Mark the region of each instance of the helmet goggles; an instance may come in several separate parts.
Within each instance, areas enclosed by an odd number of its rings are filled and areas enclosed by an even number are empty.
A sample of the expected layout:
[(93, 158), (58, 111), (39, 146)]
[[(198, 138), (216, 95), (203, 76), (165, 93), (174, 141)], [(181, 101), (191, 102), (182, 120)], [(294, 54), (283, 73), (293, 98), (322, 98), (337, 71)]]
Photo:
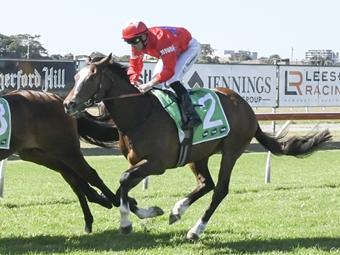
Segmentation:
[(142, 41), (142, 39), (139, 35), (138, 37), (135, 37), (130, 39), (126, 39), (125, 42), (131, 45), (135, 45)]

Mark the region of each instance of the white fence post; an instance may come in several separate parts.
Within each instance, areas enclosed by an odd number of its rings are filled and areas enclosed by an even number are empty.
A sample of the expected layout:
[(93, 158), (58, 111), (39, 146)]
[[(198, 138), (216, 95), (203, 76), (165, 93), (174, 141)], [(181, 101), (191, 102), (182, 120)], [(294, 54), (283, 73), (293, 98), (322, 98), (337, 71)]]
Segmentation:
[(4, 175), (7, 159), (5, 159), (1, 161), (0, 164), (0, 197), (3, 197), (4, 183)]
[[(268, 150), (267, 157), (265, 171), (265, 183), (269, 183), (270, 182), (271, 162), (271, 152), (269, 151)], [(275, 121), (272, 121), (272, 132), (274, 133), (276, 132), (276, 128)], [(276, 114), (276, 109), (274, 108), (272, 108), (272, 113)]]
[(148, 176), (144, 178), (143, 181), (143, 187), (142, 185), (143, 189), (144, 190), (148, 189), (149, 183), (149, 176)]
[(267, 156), (266, 164), (265, 173), (265, 181), (266, 185), (268, 183), (270, 183), (271, 175), (270, 176), (271, 172), (271, 160), (272, 156), (270, 151), (268, 151)]

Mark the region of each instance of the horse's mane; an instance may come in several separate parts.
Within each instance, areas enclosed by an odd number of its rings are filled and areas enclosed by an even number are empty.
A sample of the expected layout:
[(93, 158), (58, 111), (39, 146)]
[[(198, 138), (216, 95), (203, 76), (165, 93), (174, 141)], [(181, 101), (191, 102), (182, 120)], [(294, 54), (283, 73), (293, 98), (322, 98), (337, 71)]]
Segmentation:
[[(126, 65), (124, 65), (114, 61), (115, 60), (111, 60), (109, 65), (108, 66), (112, 72), (116, 73), (117, 74), (122, 78), (130, 83), (129, 77), (127, 73), (128, 66)], [(96, 57), (92, 59), (91, 58), (91, 63), (94, 63), (99, 61), (103, 59), (105, 57)]]
[(109, 67), (113, 72), (117, 74), (122, 78), (130, 83), (129, 76), (128, 77), (127, 70), (129, 68), (125, 65), (121, 64), (117, 62), (110, 62)]

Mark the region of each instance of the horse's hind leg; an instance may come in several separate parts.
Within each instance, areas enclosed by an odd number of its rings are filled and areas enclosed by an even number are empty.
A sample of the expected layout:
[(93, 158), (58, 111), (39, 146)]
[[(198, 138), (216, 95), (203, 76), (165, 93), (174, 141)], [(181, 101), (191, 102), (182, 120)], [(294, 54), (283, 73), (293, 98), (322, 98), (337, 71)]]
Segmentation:
[(229, 185), (231, 173), (235, 163), (238, 157), (231, 157), (231, 150), (228, 155), (222, 155), (222, 160), (220, 165), (220, 169), (216, 186), (213, 193), (212, 200), (209, 206), (201, 218), (197, 222), (194, 227), (189, 230), (186, 236), (188, 240), (197, 240), (202, 232), (203, 232), (209, 220), (221, 201), (225, 198), (228, 193), (229, 189)]
[[(91, 202), (96, 203), (105, 207), (109, 209), (112, 208), (111, 202), (106, 198), (100, 195), (87, 183), (78, 176), (73, 173), (71, 169), (64, 171), (59, 171), (64, 179), (70, 186), (78, 198), (81, 207), (83, 212), (85, 224), (85, 229), (84, 227), (86, 233), (92, 233), (93, 217), (87, 202), (87, 198)], [(68, 168), (63, 168), (66, 169)]]
[(99, 176), (97, 172), (86, 162), (84, 158), (80, 153), (80, 150), (79, 153), (76, 153), (70, 154), (66, 157), (63, 157), (62, 160), (65, 164), (76, 172), (78, 176), (82, 178), (93, 186), (98, 188), (112, 203), (115, 207), (117, 207), (121, 204), (119, 200), (114, 193), (110, 190)]
[[(77, 194), (85, 194), (86, 197), (89, 202), (96, 203), (106, 208), (110, 209), (112, 208), (112, 204), (109, 199), (102, 194), (98, 194), (96, 190), (92, 188), (89, 184), (77, 175), (73, 170), (68, 167), (63, 163), (51, 157), (44, 153), (40, 153), (39, 159), (29, 160), (36, 163), (41, 164), (47, 167), (60, 173), (65, 180), (71, 187), (73, 191)], [(78, 193), (76, 193), (76, 190), (79, 190)]]
[[(65, 160), (65, 164), (69, 163), (68, 164), (72, 169), (77, 170), (79, 171), (75, 172), (78, 174), (80, 178), (82, 178), (93, 186), (98, 188), (106, 198), (108, 198), (115, 207), (119, 207), (120, 205), (120, 201), (118, 197), (110, 190), (99, 176), (97, 172), (87, 163), (82, 155), (78, 155), (77, 157), (72, 157), (71, 159)], [(128, 197), (129, 206), (134, 209), (133, 213), (134, 212), (138, 209), (136, 200), (130, 197)], [(148, 217), (155, 217), (152, 215)], [(137, 216), (141, 217), (140, 215)]]
[(208, 166), (208, 158), (202, 160), (194, 162), (189, 165), (196, 178), (197, 182), (197, 186), (194, 191), (193, 191), (184, 198), (178, 201), (173, 208), (170, 214), (169, 219), (169, 224), (172, 224), (179, 220), (184, 213), (188, 208), (193, 203), (213, 189), (215, 185), (209, 171)]

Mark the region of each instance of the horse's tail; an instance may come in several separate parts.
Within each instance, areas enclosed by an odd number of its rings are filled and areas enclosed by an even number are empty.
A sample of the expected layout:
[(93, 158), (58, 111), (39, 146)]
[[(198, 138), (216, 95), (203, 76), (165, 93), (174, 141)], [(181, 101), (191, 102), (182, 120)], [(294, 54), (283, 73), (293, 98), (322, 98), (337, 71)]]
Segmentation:
[(332, 137), (328, 129), (321, 132), (317, 132), (304, 136), (298, 137), (296, 136), (286, 139), (284, 134), (280, 137), (275, 137), (267, 134), (263, 132), (259, 126), (258, 126), (255, 137), (266, 149), (270, 151), (274, 154), (279, 156), (282, 155), (289, 155), (297, 157), (306, 156), (311, 154), (315, 151), (319, 149), (323, 144), (331, 140)]
[(108, 147), (106, 148), (114, 147), (115, 142), (119, 140), (119, 133), (118, 131), (111, 122), (106, 120), (104, 121), (97, 117), (93, 116), (86, 112), (83, 113), (81, 117), (77, 119), (78, 132), (80, 137), (87, 142), (101, 147)]

